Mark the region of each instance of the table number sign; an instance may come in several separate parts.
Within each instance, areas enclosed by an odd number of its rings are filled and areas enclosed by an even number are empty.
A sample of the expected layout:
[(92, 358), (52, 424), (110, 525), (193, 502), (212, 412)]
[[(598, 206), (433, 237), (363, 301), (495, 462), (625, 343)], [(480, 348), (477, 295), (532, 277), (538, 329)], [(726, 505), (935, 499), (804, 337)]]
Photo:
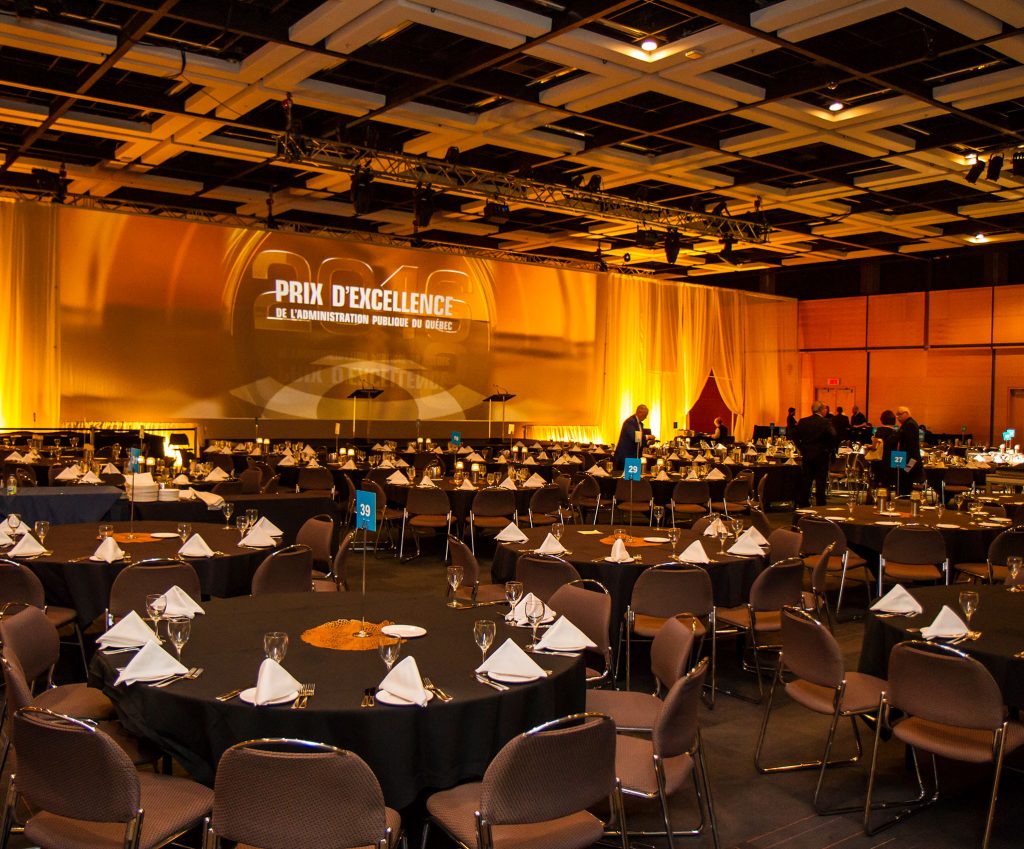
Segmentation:
[(377, 530), (376, 521), (376, 496), (374, 492), (359, 490), (356, 493), (356, 528), (374, 532)]
[(461, 432), (457, 431), (452, 431), (450, 440), (452, 444), (457, 448), (461, 446)]
[(905, 469), (907, 464), (907, 453), (903, 451), (893, 451), (890, 456), (890, 464), (891, 468), (899, 470)]
[(626, 458), (625, 463), (624, 480), (637, 481), (641, 480), (641, 462), (639, 458)]
[(129, 459), (127, 471), (130, 473), (140, 473), (140, 465), (141, 449), (137, 448), (131, 448), (129, 451)]

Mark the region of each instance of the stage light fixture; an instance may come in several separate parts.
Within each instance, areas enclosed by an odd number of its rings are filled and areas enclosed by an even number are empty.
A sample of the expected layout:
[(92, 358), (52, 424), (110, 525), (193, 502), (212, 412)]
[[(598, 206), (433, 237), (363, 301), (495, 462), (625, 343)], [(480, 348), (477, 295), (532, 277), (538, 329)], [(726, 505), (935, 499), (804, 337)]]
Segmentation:
[(726, 200), (722, 199), (713, 207), (711, 214), (717, 216), (729, 217), (729, 213)]
[(573, 174), (568, 178), (567, 183), (568, 187), (574, 189), (578, 189), (582, 186), (584, 178), (582, 174)]
[(641, 49), (649, 53), (655, 51), (659, 45), (657, 40), (652, 37), (646, 37), (641, 44)]
[(830, 103), (828, 107), (829, 111), (836, 113), (843, 110), (845, 108), (845, 104), (840, 101), (836, 100)]
[(585, 187), (585, 190), (591, 192), (601, 192), (602, 180), (601, 175), (596, 173), (591, 175)]
[(434, 191), (429, 187), (418, 187), (414, 197), (414, 212), (413, 217), (416, 228), (427, 228), (435, 211), (434, 199), (435, 195)]
[(996, 154), (991, 156), (988, 162), (986, 174), (986, 179), (990, 181), (998, 181), (1004, 162), (1004, 158), (1002, 154)]
[(356, 215), (363, 215), (368, 213), (371, 209), (373, 197), (373, 176), (369, 171), (358, 169), (352, 175), (349, 195), (352, 206)]
[(971, 184), (975, 184), (985, 169), (986, 165), (985, 161), (978, 157), (975, 162), (972, 164), (965, 177), (966, 181)]
[(276, 230), (279, 226), (273, 214), (273, 205), (274, 201), (273, 190), (268, 193), (266, 200), (267, 213), (264, 224), (268, 230)]
[(734, 244), (735, 243), (733, 239), (728, 237), (722, 239), (723, 247), (719, 254), (720, 259), (730, 265), (738, 265), (739, 261), (735, 256), (733, 252)]
[(679, 234), (677, 230), (671, 229), (665, 234), (664, 250), (667, 263), (675, 266), (681, 246), (681, 242)]
[(449, 164), (457, 164), (461, 155), (460, 149), (456, 146), (450, 146), (447, 150), (444, 159), (445, 162)]
[(1024, 177), (1024, 150), (1018, 150), (1013, 154), (1012, 163), (1012, 171), (1015, 177)]
[(651, 248), (655, 248), (660, 240), (660, 235), (657, 230), (647, 229), (638, 229), (635, 236), (635, 243), (638, 247)]
[(510, 216), (510, 212), (508, 204), (500, 201), (488, 201), (485, 205), (482, 217), (485, 222), (496, 225), (503, 225), (508, 222)]

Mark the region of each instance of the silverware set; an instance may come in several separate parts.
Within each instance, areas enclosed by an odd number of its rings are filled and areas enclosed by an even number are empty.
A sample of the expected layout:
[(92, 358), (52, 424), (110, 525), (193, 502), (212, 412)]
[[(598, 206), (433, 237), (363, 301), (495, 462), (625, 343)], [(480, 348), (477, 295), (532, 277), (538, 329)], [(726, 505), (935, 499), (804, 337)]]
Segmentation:
[(243, 687), (239, 687), (216, 696), (216, 700), (222, 702), (226, 702), (235, 698), (241, 694), (245, 688)]
[(150, 682), (150, 686), (157, 688), (161, 688), (180, 680), (193, 680), (197, 678), (203, 673), (204, 669), (200, 667), (192, 667), (186, 673), (173, 675), (154, 682)]
[(302, 684), (294, 701), (291, 705), (292, 709), (304, 709), (307, 707), (309, 698), (315, 694), (315, 683), (305, 683)]
[(424, 688), (431, 692), (443, 702), (447, 702), (452, 701), (453, 697), (440, 688), (433, 684), (430, 678), (424, 677), (422, 680)]
[(901, 617), (910, 619), (920, 615), (916, 612), (901, 613), (897, 612), (874, 612), (873, 615), (877, 618), (888, 618)]
[(474, 673), (475, 679), (480, 683), (490, 687), (500, 692), (508, 691), (511, 687), (492, 680), (480, 674)]

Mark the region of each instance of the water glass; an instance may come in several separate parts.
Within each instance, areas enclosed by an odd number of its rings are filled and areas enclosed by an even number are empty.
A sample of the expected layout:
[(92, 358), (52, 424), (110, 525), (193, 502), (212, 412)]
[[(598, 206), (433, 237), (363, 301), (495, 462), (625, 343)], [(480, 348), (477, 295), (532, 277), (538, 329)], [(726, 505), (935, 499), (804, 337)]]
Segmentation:
[(511, 580), (505, 583), (505, 596), (510, 606), (511, 613), (522, 597), (524, 590), (522, 582), (515, 580)]
[(389, 672), (400, 656), (401, 646), (401, 639), (382, 637), (379, 646), (379, 654)]
[(166, 598), (164, 594), (148, 594), (145, 599), (146, 611), (153, 624), (153, 629), (159, 639), (159, 622), (163, 615), (166, 609)]
[(97, 535), (100, 540), (113, 536), (113, 528), (112, 524), (106, 523), (102, 523), (98, 525), (97, 531)]
[(555, 522), (551, 527), (551, 533), (555, 540), (560, 542), (562, 538), (564, 530), (564, 524), (560, 522)]
[(252, 528), (259, 520), (259, 511), (255, 508), (250, 508), (246, 510), (247, 527)]
[(1017, 585), (1019, 577), (1024, 566), (1024, 559), (1020, 556), (1009, 556), (1007, 559), (1007, 567), (1011, 585)]
[(34, 532), (36, 537), (40, 544), (45, 544), (45, 538), (50, 528), (50, 522), (45, 520), (37, 520), (34, 524)]
[(7, 517), (7, 522), (10, 533), (14, 535), (15, 531), (20, 527), (21, 521), (20, 515), (16, 513), (10, 513)]
[(966, 617), (968, 627), (970, 630), (972, 617), (978, 606), (979, 602), (979, 593), (976, 591), (961, 591), (959, 594), (959, 603)]
[(447, 578), (451, 591), (452, 597), (448, 604), (449, 607), (459, 607), (460, 605), (456, 597), (456, 593), (463, 580), (464, 576), (463, 566), (454, 564), (447, 567)]
[(235, 517), (235, 528), (239, 531), (241, 536), (244, 537), (248, 529), (248, 520), (243, 514)]
[(183, 543), (189, 539), (192, 533), (192, 526), (190, 522), (177, 522), (177, 532)]
[(675, 556), (679, 538), (679, 529), (673, 525), (667, 529), (667, 535), (670, 542), (673, 557)]
[(496, 632), (496, 623), (492, 620), (475, 620), (473, 628), (473, 633), (475, 642), (482, 652), (482, 662), (486, 660), (486, 655), (494, 640)]
[(661, 524), (664, 517), (665, 510), (664, 506), (660, 505), (656, 505), (653, 509), (653, 516), (656, 522), (656, 526), (660, 531)]
[(232, 526), (230, 524), (232, 516), (234, 512), (234, 503), (226, 500), (222, 506), (222, 512), (225, 518), (226, 523), (224, 527), (225, 530), (230, 530)]
[(537, 628), (543, 619), (544, 615), (545, 606), (543, 601), (535, 596), (531, 596), (527, 601), (525, 607), (526, 616), (532, 630), (532, 637), (531, 644), (526, 647), (527, 651), (535, 648), (537, 641)]
[(189, 639), (191, 626), (191, 619), (184, 616), (174, 616), (167, 619), (168, 636), (175, 647), (179, 663), (181, 659), (182, 649)]
[(266, 657), (273, 660), (278, 663), (283, 662), (287, 652), (289, 641), (288, 634), (284, 632), (275, 631), (264, 633), (263, 640), (264, 650)]

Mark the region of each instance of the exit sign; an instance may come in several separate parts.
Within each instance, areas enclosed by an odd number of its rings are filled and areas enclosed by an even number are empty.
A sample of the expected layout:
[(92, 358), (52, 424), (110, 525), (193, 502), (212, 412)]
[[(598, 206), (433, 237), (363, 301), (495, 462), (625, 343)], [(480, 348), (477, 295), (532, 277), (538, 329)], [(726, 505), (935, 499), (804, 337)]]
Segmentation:
[(838, 387), (840, 384), (840, 378), (836, 377), (826, 378), (826, 385), (829, 387)]

